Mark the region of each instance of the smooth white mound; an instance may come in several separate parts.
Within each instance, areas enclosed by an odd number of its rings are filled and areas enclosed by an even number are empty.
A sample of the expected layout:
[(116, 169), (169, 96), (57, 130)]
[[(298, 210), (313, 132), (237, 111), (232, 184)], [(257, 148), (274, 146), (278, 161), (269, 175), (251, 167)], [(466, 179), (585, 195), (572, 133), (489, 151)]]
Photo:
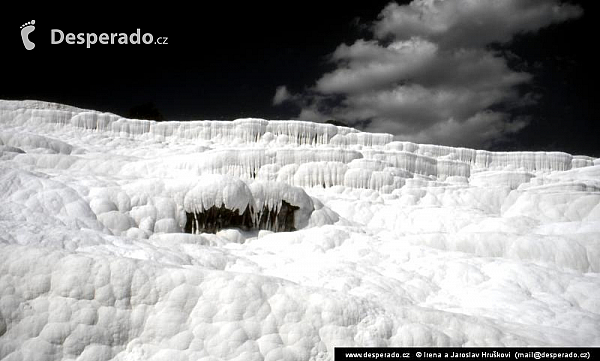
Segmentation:
[(198, 178), (196, 186), (186, 193), (184, 200), (184, 209), (189, 212), (202, 212), (212, 207), (218, 207), (225, 206), (227, 209), (239, 211), (241, 213), (248, 207), (254, 207), (254, 200), (251, 192), (247, 185), (241, 180), (230, 176), (216, 175), (207, 175)]
[[(333, 346), (538, 345), (600, 345), (600, 159), (557, 152), (494, 152), (392, 141), (392, 135), (363, 133), (347, 128), (306, 122), (241, 119), (230, 122), (152, 122), (38, 101), (0, 101), (0, 359), (7, 360), (332, 360)], [(232, 228), (213, 233), (185, 234), (186, 212), (224, 206), (229, 209), (278, 210), (284, 201), (295, 206), (295, 232), (248, 231)]]

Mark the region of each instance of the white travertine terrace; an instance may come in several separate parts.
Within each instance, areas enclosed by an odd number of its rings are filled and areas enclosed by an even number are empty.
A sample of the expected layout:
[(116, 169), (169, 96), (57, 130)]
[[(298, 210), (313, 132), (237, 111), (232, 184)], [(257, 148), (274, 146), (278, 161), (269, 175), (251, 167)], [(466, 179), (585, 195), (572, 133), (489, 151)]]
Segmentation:
[[(328, 124), (250, 119), (157, 123), (45, 102), (0, 100), (0, 360), (332, 360), (334, 346), (383, 346), (600, 345), (600, 159), (557, 152), (496, 152), (395, 141), (390, 134), (372, 134)], [(252, 208), (255, 219), (264, 211), (277, 213), (286, 204), (293, 206), (295, 232), (226, 228), (215, 233), (185, 234), (186, 214), (222, 207), (240, 212)]]

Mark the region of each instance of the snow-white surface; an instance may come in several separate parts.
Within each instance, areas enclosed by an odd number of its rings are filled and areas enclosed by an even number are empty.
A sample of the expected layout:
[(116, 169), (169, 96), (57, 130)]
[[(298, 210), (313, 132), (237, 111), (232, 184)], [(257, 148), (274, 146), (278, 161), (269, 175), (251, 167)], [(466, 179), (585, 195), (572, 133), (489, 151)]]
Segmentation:
[[(5, 360), (330, 360), (334, 346), (487, 345), (600, 345), (600, 160), (561, 153), (528, 152), (500, 153), (392, 141), (391, 135), (362, 133), (348, 128), (303, 122), (242, 119), (231, 122), (150, 122), (43, 102), (0, 101), (0, 359)], [(275, 210), (284, 200), (297, 207), (295, 232), (223, 230), (215, 234), (183, 234), (187, 211), (223, 205), (232, 209), (266, 206)]]

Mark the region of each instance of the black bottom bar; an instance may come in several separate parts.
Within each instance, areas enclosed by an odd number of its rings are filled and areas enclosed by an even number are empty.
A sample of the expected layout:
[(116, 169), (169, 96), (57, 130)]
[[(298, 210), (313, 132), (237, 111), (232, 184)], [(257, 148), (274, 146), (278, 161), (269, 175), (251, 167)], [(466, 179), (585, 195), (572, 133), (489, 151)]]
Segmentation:
[(600, 349), (596, 347), (437, 347), (433, 348), (427, 347), (335, 347), (334, 352), (334, 361), (363, 360), (393, 361), (403, 359), (409, 359), (417, 361), (432, 360), (517, 360), (529, 361), (540, 360), (581, 360), (600, 359)]

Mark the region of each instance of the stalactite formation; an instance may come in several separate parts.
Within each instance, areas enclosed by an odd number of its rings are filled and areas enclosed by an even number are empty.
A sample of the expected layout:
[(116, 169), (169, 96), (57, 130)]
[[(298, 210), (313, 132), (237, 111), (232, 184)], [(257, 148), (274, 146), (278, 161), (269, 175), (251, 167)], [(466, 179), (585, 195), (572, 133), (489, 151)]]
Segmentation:
[(222, 205), (220, 207), (214, 206), (201, 212), (186, 212), (186, 224), (184, 230), (187, 233), (195, 234), (202, 233), (215, 233), (223, 229), (233, 227), (239, 228), (245, 231), (254, 230), (267, 230), (275, 232), (283, 232), (296, 231), (294, 213), (299, 207), (292, 205), (283, 200), (278, 208), (271, 208), (264, 206), (260, 212), (254, 213), (251, 207), (247, 207), (241, 215), (237, 210), (231, 210)]
[[(183, 169), (196, 171), (198, 175), (221, 174), (248, 180), (274, 181), (300, 187), (328, 187), (339, 186), (374, 190), (383, 193), (389, 193), (423, 179), (444, 181), (449, 178), (464, 181), (483, 170), (533, 172), (561, 171), (594, 165), (597, 161), (590, 157), (572, 155), (560, 152), (499, 152), (395, 141), (390, 134), (365, 133), (348, 127), (299, 121), (270, 121), (254, 118), (237, 119), (231, 122), (222, 121), (156, 122), (147, 120), (127, 119), (114, 114), (91, 111), (56, 104), (31, 101), (3, 101), (0, 107), (0, 120), (15, 126), (40, 126), (65, 127), (116, 135), (120, 138), (157, 140), (163, 142), (198, 142), (203, 149), (200, 157), (196, 154), (179, 157), (168, 165), (174, 169), (164, 169), (168, 174)], [(0, 145), (18, 147), (32, 142), (52, 153), (71, 154), (71, 146), (57, 140), (31, 134), (25, 136), (7, 131), (0, 135)], [(157, 172), (149, 160), (139, 165), (141, 171)]]
[(272, 182), (254, 181), (249, 185), (239, 178), (225, 175), (209, 175), (200, 177), (197, 184), (187, 191), (183, 200), (183, 208), (186, 213), (186, 224), (184, 228), (184, 232), (196, 234), (204, 232), (215, 233), (224, 228), (235, 227), (245, 230), (293, 231), (305, 225), (314, 209), (313, 201), (301, 188), (278, 182)]
[(232, 227), (237, 227), (246, 230), (253, 229), (254, 224), (250, 207), (247, 207), (241, 215), (237, 210), (227, 209), (223, 204), (220, 207), (214, 206), (202, 212), (186, 212), (186, 221), (185, 232), (194, 234), (201, 233), (215, 233), (222, 229)]

